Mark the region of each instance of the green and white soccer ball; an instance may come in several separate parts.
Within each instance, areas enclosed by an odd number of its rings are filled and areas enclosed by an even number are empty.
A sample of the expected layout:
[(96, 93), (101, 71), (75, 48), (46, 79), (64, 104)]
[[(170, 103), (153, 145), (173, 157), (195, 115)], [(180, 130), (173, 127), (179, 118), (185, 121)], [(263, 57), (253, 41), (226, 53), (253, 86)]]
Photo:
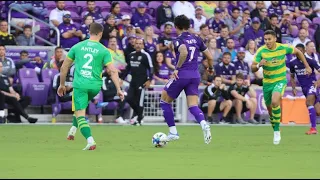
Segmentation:
[(164, 147), (168, 142), (168, 140), (167, 135), (161, 132), (157, 132), (157, 133), (153, 135), (152, 140), (152, 144), (156, 147)]

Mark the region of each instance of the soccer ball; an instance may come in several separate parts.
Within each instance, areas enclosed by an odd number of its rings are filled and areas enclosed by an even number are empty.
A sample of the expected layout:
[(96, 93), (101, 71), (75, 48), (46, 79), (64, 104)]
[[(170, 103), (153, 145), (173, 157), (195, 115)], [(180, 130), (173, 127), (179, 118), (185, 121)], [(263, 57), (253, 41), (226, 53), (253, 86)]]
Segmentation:
[(161, 132), (157, 132), (159, 133), (154, 134), (152, 138), (152, 144), (156, 147), (164, 147), (167, 143), (168, 142), (167, 135)]

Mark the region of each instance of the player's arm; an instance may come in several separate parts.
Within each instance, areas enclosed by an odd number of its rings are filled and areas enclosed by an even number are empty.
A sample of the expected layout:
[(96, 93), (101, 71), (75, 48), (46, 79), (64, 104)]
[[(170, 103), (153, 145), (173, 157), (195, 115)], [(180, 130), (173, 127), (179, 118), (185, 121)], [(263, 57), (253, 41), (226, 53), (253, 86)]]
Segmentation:
[(65, 86), (66, 77), (70, 67), (72, 64), (73, 62), (69, 57), (65, 59), (61, 67), (60, 72), (60, 86)]
[(299, 60), (303, 63), (306, 69), (306, 73), (309, 74), (313, 73), (312, 72), (312, 71), (304, 55), (299, 49), (295, 48), (294, 49), (293, 54), (295, 54)]
[(177, 68), (180, 68), (182, 65), (186, 60), (188, 53), (187, 47), (183, 44), (179, 46), (178, 50), (180, 54), (179, 59), (177, 63)]
[(208, 49), (207, 48), (204, 52), (203, 50), (203, 53), (205, 57), (208, 61), (209, 68), (208, 68), (211, 72), (213, 69), (213, 57), (211, 53), (210, 53)]
[(110, 72), (110, 77), (114, 84), (117, 90), (117, 92), (120, 92), (121, 90), (120, 84), (120, 80), (118, 72), (118, 69), (112, 64), (114, 63), (110, 63), (106, 65), (106, 66)]

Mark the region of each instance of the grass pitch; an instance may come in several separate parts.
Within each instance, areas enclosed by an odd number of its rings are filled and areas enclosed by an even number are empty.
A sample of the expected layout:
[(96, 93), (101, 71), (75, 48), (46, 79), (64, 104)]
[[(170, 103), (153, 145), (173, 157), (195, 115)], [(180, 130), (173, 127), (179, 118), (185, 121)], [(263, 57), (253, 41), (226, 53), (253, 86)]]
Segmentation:
[(0, 178), (320, 178), (318, 163), (320, 159), (320, 146), (319, 135), (308, 136), (304, 134), (308, 127), (282, 127), (282, 140), (280, 145), (272, 145), (273, 133), (270, 126), (252, 126), (242, 127), (212, 126), (213, 141), (208, 145), (204, 144), (203, 135), (199, 126), (178, 126), (180, 137), (179, 141), (169, 143), (165, 148), (156, 148), (152, 146), (151, 139), (153, 134), (157, 132), (167, 133), (167, 126), (144, 126), (140, 127), (124, 126), (91, 126), (94, 137), (98, 148), (94, 151), (81, 151), (87, 143), (78, 130), (75, 141), (67, 141), (66, 136), (70, 126), (21, 126), (5, 125), (0, 127), (0, 161), (1, 165), (0, 172)]

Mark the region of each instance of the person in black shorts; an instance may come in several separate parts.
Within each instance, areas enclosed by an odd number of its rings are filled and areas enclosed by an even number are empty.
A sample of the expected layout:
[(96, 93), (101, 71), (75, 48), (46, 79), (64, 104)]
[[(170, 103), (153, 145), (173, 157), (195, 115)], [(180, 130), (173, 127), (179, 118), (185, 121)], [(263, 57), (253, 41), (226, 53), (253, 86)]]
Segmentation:
[[(257, 106), (256, 92), (255, 91), (252, 87), (248, 86), (244, 83), (244, 76), (241, 72), (236, 75), (236, 83), (230, 86), (228, 90), (229, 92), (230, 97), (233, 102), (233, 104), (236, 114), (236, 122), (242, 124), (247, 124), (247, 122), (242, 119), (241, 114), (249, 110), (250, 110), (250, 118), (248, 121), (249, 123), (256, 124), (258, 123), (254, 118)], [(250, 97), (248, 98), (245, 97), (246, 93)]]
[[(207, 111), (208, 121), (213, 124), (222, 123), (226, 123), (226, 118), (229, 112), (232, 107), (232, 102), (229, 98), (228, 92), (226, 88), (225, 84), (222, 84), (222, 78), (218, 75), (214, 77), (213, 83), (205, 88), (202, 99), (201, 103), (201, 107), (204, 112)], [(212, 115), (214, 113), (220, 113), (218, 112), (223, 112), (223, 114), (221, 120), (214, 121)]]

